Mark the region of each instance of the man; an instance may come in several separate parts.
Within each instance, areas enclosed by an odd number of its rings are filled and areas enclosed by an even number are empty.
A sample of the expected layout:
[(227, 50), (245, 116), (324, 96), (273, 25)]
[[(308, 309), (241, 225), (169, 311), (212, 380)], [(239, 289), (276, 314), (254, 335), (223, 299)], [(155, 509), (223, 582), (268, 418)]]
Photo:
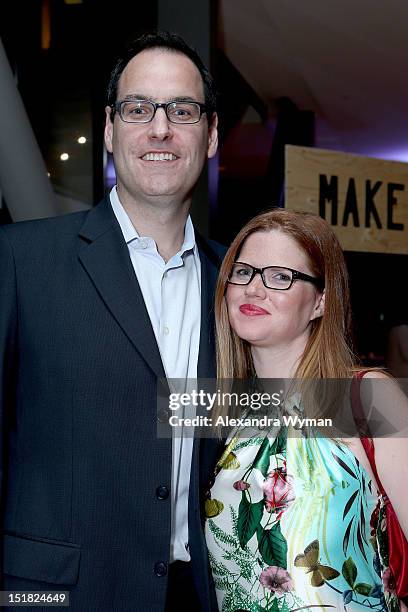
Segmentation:
[(213, 82), (198, 56), (178, 36), (162, 33), (140, 37), (116, 65), (109, 85), (105, 133), (106, 148), (113, 153), (118, 184), (104, 201), (89, 212), (8, 226), (0, 230), (0, 357), (1, 363), (0, 395), (3, 417), (3, 590), (70, 591), (70, 608), (74, 611), (214, 610), (199, 508), (200, 477), (204, 481), (212, 463), (208, 452), (199, 472), (199, 443), (186, 439), (158, 439), (156, 433), (156, 384), (158, 378), (208, 377), (214, 374), (212, 298), (221, 248), (198, 237), (188, 216), (193, 190), (207, 157), (214, 156), (217, 146), (217, 120)]

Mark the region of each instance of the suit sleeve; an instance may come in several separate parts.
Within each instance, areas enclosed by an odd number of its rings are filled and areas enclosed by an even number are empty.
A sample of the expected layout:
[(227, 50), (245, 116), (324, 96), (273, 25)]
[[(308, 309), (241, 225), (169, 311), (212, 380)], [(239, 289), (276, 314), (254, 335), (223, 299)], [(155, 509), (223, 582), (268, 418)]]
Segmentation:
[(10, 417), (14, 409), (16, 365), (17, 306), (15, 265), (11, 246), (5, 231), (0, 226), (0, 452), (0, 481), (1, 509), (3, 509), (3, 492), (4, 484), (3, 477), (7, 444), (6, 443), (6, 433), (7, 427), (6, 422)]

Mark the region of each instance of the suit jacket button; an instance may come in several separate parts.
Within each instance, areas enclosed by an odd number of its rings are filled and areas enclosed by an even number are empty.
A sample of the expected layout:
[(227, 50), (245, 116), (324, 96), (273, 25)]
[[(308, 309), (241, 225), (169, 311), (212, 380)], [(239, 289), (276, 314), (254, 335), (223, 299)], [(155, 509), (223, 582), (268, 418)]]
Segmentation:
[(154, 571), (156, 575), (156, 576), (161, 577), (165, 576), (167, 573), (167, 565), (165, 562), (159, 561), (161, 562), (156, 562), (154, 566)]
[(165, 485), (161, 485), (157, 487), (156, 491), (156, 495), (159, 500), (164, 500), (168, 498), (169, 494), (169, 490)]
[(169, 410), (170, 409), (163, 408), (159, 408), (157, 414), (157, 422), (165, 424), (169, 424), (169, 419), (171, 414)]

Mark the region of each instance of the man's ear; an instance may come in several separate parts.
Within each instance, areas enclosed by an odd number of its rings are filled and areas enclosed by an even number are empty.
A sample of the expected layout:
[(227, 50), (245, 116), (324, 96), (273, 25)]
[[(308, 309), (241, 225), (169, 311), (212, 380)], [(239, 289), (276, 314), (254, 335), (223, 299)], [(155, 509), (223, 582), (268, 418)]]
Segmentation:
[(324, 292), (317, 297), (315, 308), (313, 312), (310, 320), (313, 320), (322, 317), (324, 313), (325, 307), (325, 291), (322, 291)]
[(216, 154), (218, 146), (218, 128), (217, 130), (218, 122), (218, 116), (214, 112), (211, 118), (211, 123), (209, 124), (208, 135), (208, 145), (207, 154), (208, 158), (212, 158)]
[(112, 110), (110, 106), (105, 106), (105, 122), (104, 139), (106, 148), (109, 153), (113, 152), (112, 142), (113, 136), (113, 123), (111, 119), (111, 112)]

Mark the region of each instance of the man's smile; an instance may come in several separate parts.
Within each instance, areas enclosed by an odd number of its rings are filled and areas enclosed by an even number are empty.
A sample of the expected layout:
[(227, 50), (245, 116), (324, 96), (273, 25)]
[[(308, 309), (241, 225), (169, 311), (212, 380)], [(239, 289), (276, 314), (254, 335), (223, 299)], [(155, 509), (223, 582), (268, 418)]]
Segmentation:
[(152, 161), (157, 162), (170, 161), (174, 161), (178, 159), (178, 157), (174, 154), (170, 152), (148, 152), (140, 158), (144, 161)]

